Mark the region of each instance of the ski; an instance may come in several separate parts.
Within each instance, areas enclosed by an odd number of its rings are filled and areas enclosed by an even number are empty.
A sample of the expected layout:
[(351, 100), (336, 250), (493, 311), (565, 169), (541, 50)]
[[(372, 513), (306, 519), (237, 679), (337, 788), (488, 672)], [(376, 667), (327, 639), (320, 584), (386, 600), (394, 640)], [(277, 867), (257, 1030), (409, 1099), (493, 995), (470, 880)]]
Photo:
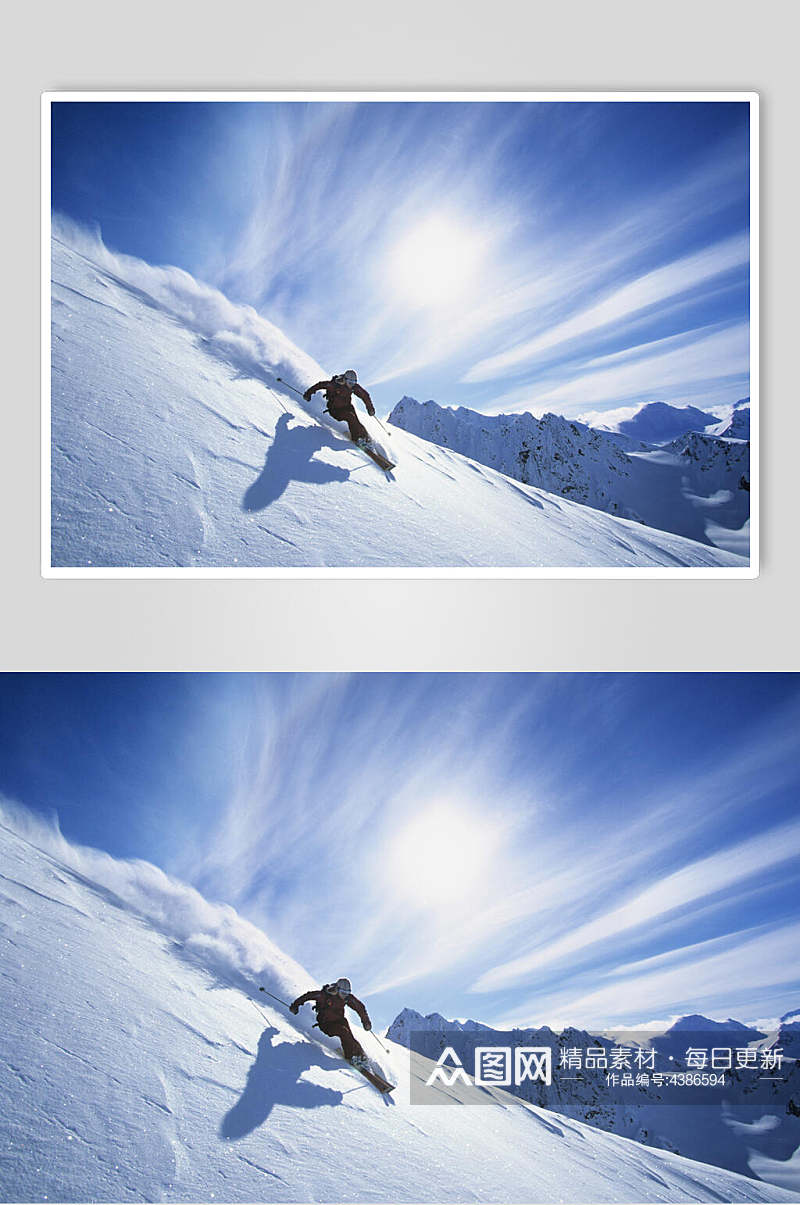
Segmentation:
[(388, 472), (395, 468), (396, 464), (390, 461), (372, 445), (368, 445), (362, 441), (353, 441), (357, 447), (370, 457), (379, 467)]
[(358, 1071), (382, 1093), (387, 1095), (393, 1091), (396, 1086), (389, 1083), (379, 1075), (371, 1070), (366, 1068), (360, 1067), (350, 1062), (350, 1065), (353, 1069)]

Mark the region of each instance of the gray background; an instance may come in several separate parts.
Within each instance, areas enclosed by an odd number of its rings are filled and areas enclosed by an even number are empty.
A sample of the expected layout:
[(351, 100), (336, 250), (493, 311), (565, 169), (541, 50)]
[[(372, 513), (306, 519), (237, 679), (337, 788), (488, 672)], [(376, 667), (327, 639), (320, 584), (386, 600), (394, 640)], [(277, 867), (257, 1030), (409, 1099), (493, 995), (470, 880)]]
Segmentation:
[[(38, 2), (6, 17), (2, 115), (4, 261), (9, 265), (2, 287), (4, 347), (1, 500), (3, 585), (0, 606), (0, 669), (309, 669), (647, 669), (668, 670), (799, 669), (797, 623), (798, 373), (798, 200), (797, 3), (675, 0), (668, 5), (612, 0), (537, 3), (509, 0), (306, 1), (300, 4), (206, 0), (142, 0), (131, 6), (80, 0), (56, 4)], [(649, 580), (42, 580), (39, 571), (39, 95), (48, 89), (316, 89), (756, 89), (761, 95), (762, 197), (761, 235), (762, 571), (758, 580), (709, 581)]]

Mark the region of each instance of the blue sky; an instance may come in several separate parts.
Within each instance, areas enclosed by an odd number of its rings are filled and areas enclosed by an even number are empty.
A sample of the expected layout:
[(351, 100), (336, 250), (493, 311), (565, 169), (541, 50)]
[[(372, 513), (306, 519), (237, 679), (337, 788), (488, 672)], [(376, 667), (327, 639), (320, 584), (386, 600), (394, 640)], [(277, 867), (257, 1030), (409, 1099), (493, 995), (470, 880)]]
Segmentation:
[(58, 102), (53, 105), (53, 209), (99, 230), (108, 246), (155, 263), (176, 264), (241, 303), (253, 305), (331, 372), (355, 366), (384, 413), (404, 394), (496, 413), (527, 409), (577, 415), (655, 399), (719, 406), (749, 393), (749, 218), (748, 105), (736, 102), (570, 103), (90, 103)]
[(799, 679), (797, 675), (393, 675), (8, 675), (0, 677), (0, 793), (38, 812), (56, 811), (66, 838), (153, 862), (215, 900), (231, 904), (321, 981), (347, 973), (382, 1025), (404, 1006), (497, 1023), (637, 1023), (694, 1011), (749, 1020), (774, 1016), (800, 1005), (796, 950), (800, 948)]

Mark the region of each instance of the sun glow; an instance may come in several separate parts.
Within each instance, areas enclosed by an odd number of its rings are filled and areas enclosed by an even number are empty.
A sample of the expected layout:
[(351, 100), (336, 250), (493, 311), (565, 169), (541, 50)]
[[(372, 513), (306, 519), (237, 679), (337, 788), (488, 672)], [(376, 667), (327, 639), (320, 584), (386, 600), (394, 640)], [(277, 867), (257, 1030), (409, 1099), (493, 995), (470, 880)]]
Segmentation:
[(479, 884), (489, 878), (497, 851), (498, 833), (487, 818), (472, 814), (463, 807), (449, 801), (429, 805), (392, 837), (388, 854), (387, 877), (397, 896), (426, 909), (442, 909), (465, 900), (474, 894)]
[(486, 250), (485, 239), (475, 231), (452, 220), (436, 215), (420, 223), (409, 231), (395, 246), (390, 255), (389, 276), (391, 285), (402, 298), (420, 307), (444, 305), (458, 298), (475, 280)]

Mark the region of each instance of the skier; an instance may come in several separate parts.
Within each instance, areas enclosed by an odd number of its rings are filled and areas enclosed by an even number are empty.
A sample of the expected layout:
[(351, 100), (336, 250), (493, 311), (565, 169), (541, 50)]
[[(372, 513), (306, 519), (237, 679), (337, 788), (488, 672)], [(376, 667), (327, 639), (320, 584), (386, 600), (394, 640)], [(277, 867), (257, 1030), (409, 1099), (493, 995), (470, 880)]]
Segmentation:
[(345, 1059), (359, 1069), (368, 1069), (368, 1062), (362, 1048), (351, 1031), (345, 1013), (345, 1005), (357, 1012), (365, 1030), (370, 1031), (372, 1026), (364, 1004), (352, 994), (350, 981), (346, 978), (340, 978), (334, 983), (324, 985), (321, 989), (309, 991), (299, 997), (289, 1006), (292, 1013), (297, 1014), (301, 1005), (313, 1001), (317, 1017), (316, 1025), (327, 1035), (340, 1038)]
[(316, 391), (325, 390), (327, 405), (326, 410), (336, 421), (347, 421), (351, 438), (356, 443), (371, 443), (370, 436), (356, 414), (352, 398), (353, 393), (364, 402), (368, 415), (375, 416), (375, 410), (369, 393), (358, 384), (356, 371), (348, 369), (345, 373), (335, 376), (331, 380), (319, 382), (306, 390), (302, 397), (308, 402)]

